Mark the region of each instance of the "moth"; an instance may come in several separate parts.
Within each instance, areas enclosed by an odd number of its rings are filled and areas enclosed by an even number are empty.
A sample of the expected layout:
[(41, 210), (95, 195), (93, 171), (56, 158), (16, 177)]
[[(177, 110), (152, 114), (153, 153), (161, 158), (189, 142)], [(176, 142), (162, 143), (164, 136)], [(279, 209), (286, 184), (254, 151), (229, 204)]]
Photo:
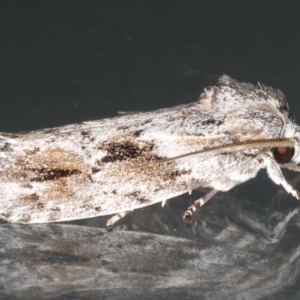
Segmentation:
[(208, 201), (219, 191), (225, 192), (255, 176), (260, 169), (266, 169), (269, 177), (299, 200), (299, 194), (284, 178), (280, 168), (287, 168), (299, 171), (300, 152), (299, 147), (300, 127), (289, 112), (288, 104), (282, 91), (260, 84), (254, 85), (237, 81), (223, 74), (212, 86), (205, 89), (196, 102), (150, 112), (143, 112), (106, 119), (29, 132), (12, 133), (0, 133), (0, 217), (10, 222), (33, 223), (42, 223), (63, 221), (115, 214), (106, 224), (111, 226), (130, 211), (172, 198), (200, 187), (211, 188), (210, 192), (198, 200), (185, 211), (183, 219), (190, 222), (193, 212)]

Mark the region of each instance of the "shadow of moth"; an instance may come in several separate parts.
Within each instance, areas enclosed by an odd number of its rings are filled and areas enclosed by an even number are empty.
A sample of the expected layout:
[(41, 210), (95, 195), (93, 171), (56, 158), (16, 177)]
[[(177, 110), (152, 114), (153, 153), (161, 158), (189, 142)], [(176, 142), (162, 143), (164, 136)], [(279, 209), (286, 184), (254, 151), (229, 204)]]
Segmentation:
[(209, 200), (219, 191), (226, 191), (256, 176), (259, 170), (265, 168), (270, 178), (299, 200), (299, 195), (282, 175), (281, 168), (288, 168), (298, 171), (300, 127), (289, 112), (287, 102), (282, 92), (260, 84), (241, 83), (225, 75), (217, 80), (215, 84), (205, 89), (196, 102), (150, 112), (132, 114), (106, 119), (23, 133), (0, 133), (0, 217), (10, 222), (33, 223), (45, 223), (87, 218), (104, 215), (117, 214), (108, 221), (107, 225), (111, 226), (130, 211), (156, 203), (183, 194), (201, 186), (212, 190), (188, 208), (183, 217), (187, 222), (191, 221), (192, 213)]

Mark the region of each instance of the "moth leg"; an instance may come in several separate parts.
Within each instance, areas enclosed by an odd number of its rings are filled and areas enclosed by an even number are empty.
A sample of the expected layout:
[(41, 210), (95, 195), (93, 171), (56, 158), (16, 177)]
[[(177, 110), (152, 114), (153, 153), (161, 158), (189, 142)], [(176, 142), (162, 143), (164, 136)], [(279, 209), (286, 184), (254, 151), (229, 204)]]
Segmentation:
[(192, 219), (192, 215), (196, 210), (198, 208), (202, 206), (207, 202), (215, 195), (217, 194), (218, 190), (212, 190), (204, 196), (194, 202), (194, 204), (189, 207), (185, 212), (183, 216), (183, 220), (187, 223), (190, 223)]
[(300, 172), (300, 166), (296, 165), (297, 166), (291, 166), (287, 168), (292, 171)]
[(286, 180), (283, 175), (279, 166), (271, 157), (267, 155), (263, 155), (263, 158), (266, 166), (267, 172), (269, 176), (273, 181), (275, 183), (279, 185), (282, 185), (287, 192), (291, 194), (296, 198), (299, 200), (300, 200), (300, 196), (299, 192), (292, 187)]
[(107, 220), (106, 225), (108, 228), (112, 228), (115, 223), (117, 222), (129, 213), (132, 211), (123, 211), (125, 212), (121, 212), (115, 215)]

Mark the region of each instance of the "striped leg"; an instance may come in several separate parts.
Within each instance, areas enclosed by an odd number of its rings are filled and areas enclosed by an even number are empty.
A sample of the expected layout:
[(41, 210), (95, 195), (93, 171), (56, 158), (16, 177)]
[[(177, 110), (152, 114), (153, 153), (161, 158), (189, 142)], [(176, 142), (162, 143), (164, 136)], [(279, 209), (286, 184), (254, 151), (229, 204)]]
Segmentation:
[(125, 212), (121, 212), (115, 215), (114, 216), (107, 220), (106, 225), (108, 229), (112, 228), (114, 224), (124, 217), (126, 215), (132, 211), (123, 211)]
[(196, 210), (198, 208), (202, 206), (207, 202), (215, 195), (217, 194), (218, 190), (212, 190), (207, 194), (196, 201), (195, 200), (194, 204), (189, 207), (186, 211), (183, 216), (183, 220), (187, 223), (190, 223), (192, 219), (192, 215)]

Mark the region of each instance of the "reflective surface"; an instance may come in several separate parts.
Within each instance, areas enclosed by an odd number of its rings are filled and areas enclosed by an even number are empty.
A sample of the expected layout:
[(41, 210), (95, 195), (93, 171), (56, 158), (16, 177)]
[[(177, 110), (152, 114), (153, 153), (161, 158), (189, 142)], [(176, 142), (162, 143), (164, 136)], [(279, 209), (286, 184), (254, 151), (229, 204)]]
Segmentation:
[[(300, 219), (298, 208), (272, 211), (264, 209), (253, 203), (233, 197), (221, 195), (210, 205), (195, 215), (194, 224), (188, 227), (182, 225), (178, 213), (178, 208), (151, 208), (147, 210), (140, 210), (131, 220), (127, 219), (111, 232), (98, 228), (68, 224), (38, 225), (34, 226), (11, 224), (3, 224), (0, 228), (0, 251), (1, 255), (0, 276), (3, 297), (8, 296), (25, 299), (47, 298), (56, 299), (139, 299), (234, 299), (271, 299), (283, 299), (288, 296), (298, 298), (298, 280), (300, 273), (300, 239), (298, 238), (300, 229)], [(139, 231), (148, 223), (148, 232)], [(160, 227), (160, 234), (150, 233), (152, 227), (154, 232)], [(128, 230), (129, 226), (137, 231)]]

